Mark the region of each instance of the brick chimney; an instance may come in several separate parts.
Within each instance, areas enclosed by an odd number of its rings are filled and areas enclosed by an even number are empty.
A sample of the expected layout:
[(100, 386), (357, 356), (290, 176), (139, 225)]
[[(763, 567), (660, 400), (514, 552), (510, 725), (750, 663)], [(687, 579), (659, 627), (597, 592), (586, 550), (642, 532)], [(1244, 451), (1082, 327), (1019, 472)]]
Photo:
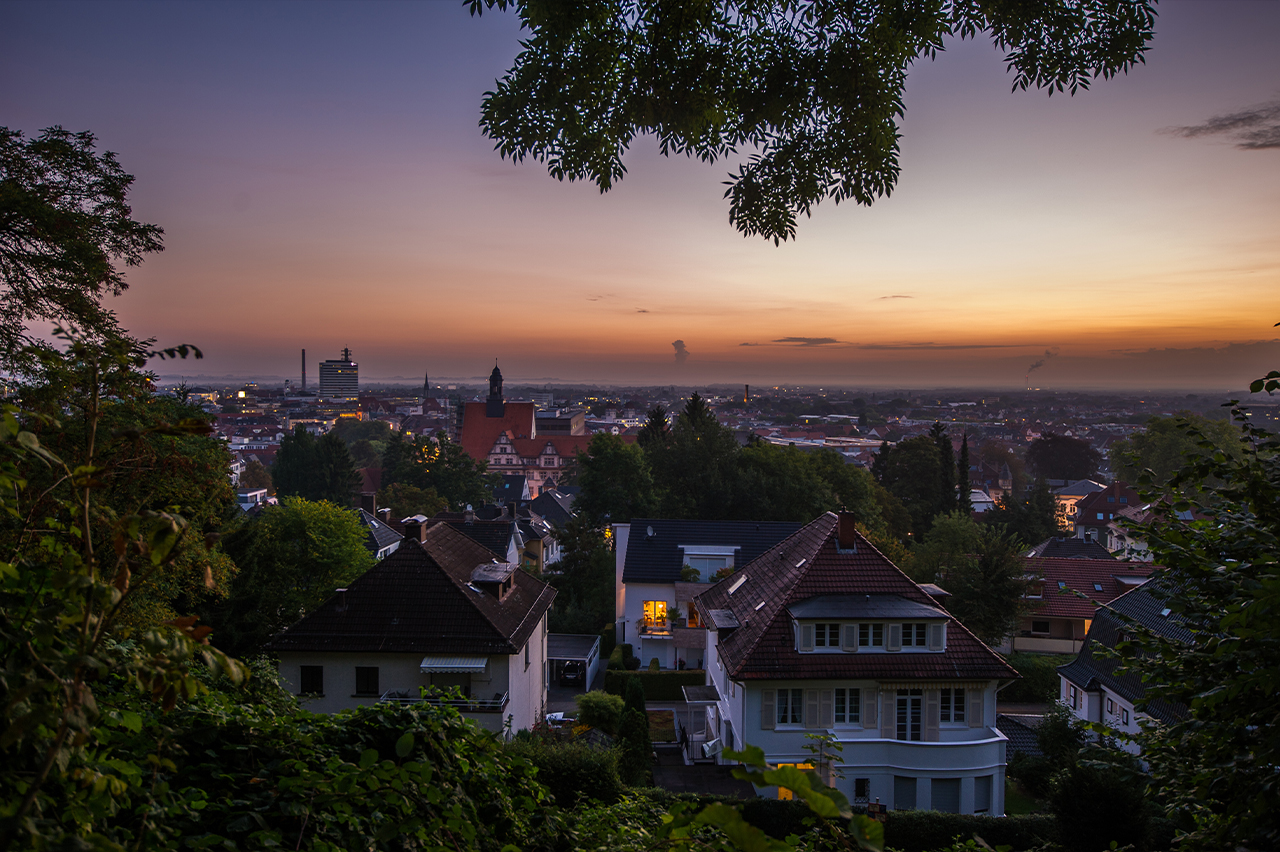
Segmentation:
[(377, 515), (376, 494), (372, 492), (361, 492), (359, 496), (359, 506), (371, 515)]
[(837, 527), (837, 545), (839, 549), (856, 552), (857, 548), (856, 514), (845, 511), (840, 511), (837, 516), (838, 520)]
[(404, 538), (415, 540), (421, 542), (425, 540), (425, 534), (428, 526), (426, 517), (419, 514), (402, 520)]

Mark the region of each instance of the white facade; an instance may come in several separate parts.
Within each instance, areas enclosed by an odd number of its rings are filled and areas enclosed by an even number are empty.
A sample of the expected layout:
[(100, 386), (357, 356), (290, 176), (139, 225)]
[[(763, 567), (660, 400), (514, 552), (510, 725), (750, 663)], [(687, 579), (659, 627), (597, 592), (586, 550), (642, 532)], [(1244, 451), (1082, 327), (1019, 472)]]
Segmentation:
[[(719, 738), (724, 748), (740, 749), (747, 743), (762, 748), (770, 765), (807, 764), (813, 760), (806, 734), (832, 734), (843, 749), (833, 767), (832, 783), (855, 805), (879, 802), (893, 809), (936, 809), (968, 814), (1003, 815), (1007, 738), (996, 729), (996, 680), (965, 683), (964, 721), (940, 721), (940, 691), (957, 687), (953, 682), (851, 680), (757, 681), (733, 682), (715, 654), (715, 630), (708, 647), (708, 679), (721, 695), (717, 706), (707, 712), (707, 738)], [(899, 739), (896, 731), (898, 690), (920, 690), (921, 740)], [(798, 689), (803, 703), (798, 724), (777, 724), (778, 691)], [(844, 690), (844, 712), (841, 719), (835, 718), (836, 690)], [(777, 788), (759, 789), (761, 796), (777, 796)], [(857, 702), (850, 701), (852, 690), (857, 690)], [(772, 725), (763, 715), (774, 712)], [(857, 708), (857, 721), (852, 721), (854, 704)]]
[[(405, 693), (410, 701), (420, 700), (421, 687), (458, 688), (468, 700), (449, 702), (467, 718), (496, 733), (531, 729), (545, 714), (548, 682), (547, 643), (547, 617), (545, 613), (525, 646), (516, 654), (487, 656), (482, 672), (423, 672), (424, 655), (419, 653), (325, 652), (281, 651), (279, 667), (283, 687), (300, 697), (301, 706), (312, 711), (331, 713), (377, 703), (385, 693)], [(303, 693), (304, 681), (315, 676), (318, 667), (322, 692)], [(311, 669), (304, 676), (303, 666)]]

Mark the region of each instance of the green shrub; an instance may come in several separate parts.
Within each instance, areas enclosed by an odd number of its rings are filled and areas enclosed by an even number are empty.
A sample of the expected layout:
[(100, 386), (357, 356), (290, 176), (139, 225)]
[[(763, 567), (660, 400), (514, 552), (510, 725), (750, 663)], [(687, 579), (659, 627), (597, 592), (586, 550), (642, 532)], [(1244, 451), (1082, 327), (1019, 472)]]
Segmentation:
[(1144, 848), (1150, 829), (1150, 819), (1144, 796), (1144, 784), (1135, 781), (1133, 773), (1114, 768), (1079, 762), (1054, 775), (1049, 798), (1050, 807), (1057, 820), (1064, 844), (1075, 852), (1099, 852), (1108, 848), (1113, 841), (1120, 847), (1131, 845)]
[(1060, 683), (1057, 667), (1069, 663), (1074, 659), (1074, 655), (1046, 655), (1017, 652), (1006, 656), (1006, 661), (1018, 671), (1022, 678), (1002, 690), (1000, 694), (1001, 700), (1010, 703), (1052, 703), (1059, 697)]
[(622, 645), (616, 645), (610, 653), (607, 660), (606, 670), (625, 670), (625, 659)]
[(682, 687), (688, 685), (703, 685), (706, 681), (705, 671), (700, 670), (627, 672), (612, 670), (605, 673), (604, 690), (609, 693), (617, 695), (624, 695), (628, 681), (633, 678), (640, 680), (643, 686), (646, 699), (650, 701), (684, 701)]
[(600, 650), (600, 654), (607, 659), (611, 657), (612, 653), (616, 646), (616, 628), (614, 624), (610, 623), (600, 630), (599, 633), (601, 639)]
[(623, 712), (618, 731), (618, 741), (621, 753), (619, 767), (624, 782), (630, 786), (649, 786), (652, 782), (652, 748), (650, 740), (648, 716), (642, 711), (628, 708)]
[(637, 677), (627, 678), (623, 694), (624, 701), (626, 708), (638, 710), (643, 713), (646, 709), (646, 697), (643, 680)]
[(1049, 815), (1032, 815), (1001, 817), (953, 814), (934, 811), (890, 811), (885, 828), (885, 845), (901, 852), (930, 852), (950, 847), (955, 838), (967, 839), (977, 835), (992, 847), (1007, 845), (1016, 850), (1025, 850), (1042, 846), (1047, 842), (1058, 842), (1059, 834), (1055, 820)]
[(617, 749), (599, 749), (580, 742), (555, 742), (532, 737), (517, 739), (506, 747), (509, 753), (527, 760), (537, 768), (536, 780), (546, 786), (551, 792), (557, 805), (564, 808), (572, 808), (583, 802), (594, 799), (610, 805), (622, 797), (624, 788), (619, 771), (619, 753)]
[(623, 699), (619, 696), (596, 690), (574, 696), (578, 709), (578, 722), (600, 730), (611, 735), (616, 735), (624, 707)]
[(650, 661), (648, 667), (648, 671), (653, 672), (657, 672), (661, 671), (661, 666), (658, 657), (653, 657)]

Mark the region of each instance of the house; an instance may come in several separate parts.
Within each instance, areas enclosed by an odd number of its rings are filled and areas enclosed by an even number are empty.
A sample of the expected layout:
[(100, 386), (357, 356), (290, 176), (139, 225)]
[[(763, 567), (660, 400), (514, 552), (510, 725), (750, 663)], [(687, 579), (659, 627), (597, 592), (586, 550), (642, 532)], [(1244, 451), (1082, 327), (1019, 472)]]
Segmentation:
[(1028, 550), (1024, 555), (1030, 557), (1038, 557), (1060, 559), (1095, 559), (1116, 561), (1116, 557), (1105, 547), (1097, 541), (1088, 539), (1070, 538), (1063, 536), (1051, 536)]
[(578, 452), (586, 448), (592, 437), (583, 430), (575, 434), (558, 434), (540, 435), (537, 428), (536, 405), (531, 402), (506, 402), (503, 396), (503, 377), (496, 365), (490, 377), (490, 392), (485, 402), (468, 402), (464, 408), (459, 444), (466, 453), (477, 461), (487, 461), (489, 471), (506, 475), (521, 475), (526, 476), (529, 496), (536, 497), (543, 488), (553, 486), (564, 474)]
[(366, 527), (367, 531), (365, 546), (376, 560), (381, 560), (396, 551), (404, 537), (388, 524), (379, 519), (376, 515), (363, 507), (354, 509), (357, 514), (362, 525)]
[(490, 551), (447, 524), (407, 523), (401, 547), (310, 614), (274, 638), (266, 648), (279, 657), (279, 671), (284, 687), (303, 697), (304, 707), (321, 712), (335, 712), (384, 700), (451, 704), (468, 718), (493, 731), (528, 729), (543, 718), (547, 692), (547, 616), (556, 591), (511, 563), (499, 562)]
[(1111, 601), (1146, 581), (1154, 569), (1150, 563), (1113, 560), (1024, 557), (1024, 577), (1028, 580), (1024, 597), (1031, 609), (1001, 650), (1064, 654), (1077, 653), (1083, 644), (1096, 608)]
[(803, 765), (810, 761), (807, 734), (831, 734), (843, 748), (826, 774), (855, 806), (878, 801), (895, 809), (930, 809), (961, 813), (1003, 814), (1007, 739), (996, 727), (996, 688), (1018, 677), (1015, 671), (858, 533), (852, 515), (826, 513), (696, 597), (695, 605), (709, 628), (708, 653), (705, 752), (751, 744), (762, 748), (769, 763)]
[(699, 521), (693, 520), (635, 519), (628, 523), (614, 524), (615, 550), (615, 609), (617, 641), (631, 643), (642, 664), (657, 659), (661, 668), (701, 667), (706, 647), (705, 629), (692, 603), (695, 595), (711, 586), (718, 573), (740, 567), (801, 528), (799, 523)]
[(1081, 499), (1091, 494), (1100, 492), (1105, 490), (1106, 486), (1093, 480), (1083, 479), (1066, 482), (1054, 487), (1052, 481), (1050, 484), (1054, 498), (1057, 503), (1059, 518), (1069, 521), (1075, 517), (1077, 505)]
[[(1138, 624), (1161, 636), (1180, 642), (1190, 642), (1193, 638), (1184, 621), (1164, 604), (1158, 593), (1160, 580), (1156, 579), (1129, 591), (1097, 610), (1084, 643), (1075, 660), (1058, 668), (1060, 679), (1060, 701), (1082, 720), (1102, 723), (1118, 731), (1129, 734), (1138, 733), (1141, 718), (1151, 717), (1166, 723), (1176, 721), (1185, 715), (1185, 708), (1154, 700), (1143, 714), (1135, 709), (1143, 697), (1145, 690), (1140, 675), (1133, 673), (1117, 674), (1121, 662), (1118, 658), (1102, 653), (1101, 649), (1113, 649), (1133, 632), (1129, 622)], [(1136, 754), (1137, 746), (1122, 740), (1121, 746)]]
[(1074, 522), (1075, 537), (1097, 541), (1105, 541), (1108, 524), (1116, 518), (1121, 510), (1141, 503), (1140, 495), (1125, 482), (1115, 482), (1100, 491), (1086, 495), (1077, 501)]

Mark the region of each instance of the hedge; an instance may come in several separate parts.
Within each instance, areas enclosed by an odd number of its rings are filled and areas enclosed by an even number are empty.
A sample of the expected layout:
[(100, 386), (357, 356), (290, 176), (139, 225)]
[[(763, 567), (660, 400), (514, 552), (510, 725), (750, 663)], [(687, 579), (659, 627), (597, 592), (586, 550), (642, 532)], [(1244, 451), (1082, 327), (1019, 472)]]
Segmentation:
[(509, 753), (528, 760), (538, 769), (536, 779), (550, 790), (558, 806), (571, 809), (581, 802), (593, 799), (609, 804), (616, 802), (622, 797), (624, 789), (619, 770), (619, 753), (617, 749), (601, 749), (577, 742), (550, 742), (536, 738), (519, 737), (505, 747)]
[(611, 669), (605, 672), (604, 690), (614, 695), (624, 695), (627, 681), (631, 678), (639, 678), (647, 701), (684, 701), (682, 687), (689, 685), (700, 686), (706, 683), (705, 671), (699, 670), (662, 671), (657, 672), (643, 671), (623, 671)]

